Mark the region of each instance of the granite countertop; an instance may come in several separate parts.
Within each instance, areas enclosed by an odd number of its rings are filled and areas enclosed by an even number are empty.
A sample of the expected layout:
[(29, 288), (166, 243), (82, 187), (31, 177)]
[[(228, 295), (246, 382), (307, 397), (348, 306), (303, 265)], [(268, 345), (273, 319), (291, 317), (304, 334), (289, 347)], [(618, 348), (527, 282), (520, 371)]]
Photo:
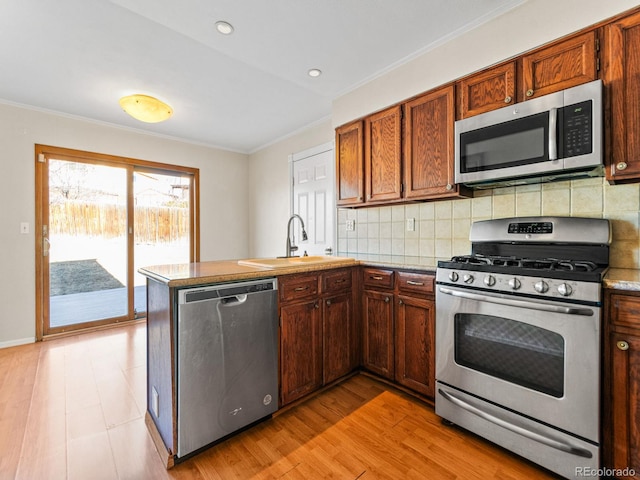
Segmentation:
[(634, 269), (610, 268), (606, 274), (602, 285), (606, 288), (617, 290), (636, 291), (640, 291), (640, 270)]
[(304, 273), (355, 265), (361, 265), (382, 268), (403, 268), (434, 273), (437, 261), (418, 257), (372, 255), (339, 255), (324, 263), (303, 264), (274, 268), (268, 268), (239, 264), (237, 260), (210, 261), (193, 263), (172, 264), (149, 266), (141, 268), (137, 271), (147, 277), (166, 284), (170, 287), (184, 287), (214, 283), (270, 277), (300, 273)]
[(239, 264), (237, 260), (209, 261), (202, 262), (148, 266), (138, 269), (139, 273), (147, 277), (166, 284), (170, 287), (184, 287), (241, 280), (271, 277), (290, 274), (311, 272), (348, 266), (359, 264), (354, 258), (333, 257), (330, 261), (323, 263), (302, 264), (275, 268), (268, 268), (256, 266)]
[[(396, 255), (355, 254), (340, 254), (327, 263), (304, 264), (273, 268), (266, 268), (239, 264), (237, 260), (212, 261), (193, 263), (160, 265), (141, 268), (138, 272), (157, 281), (167, 284), (171, 287), (182, 287), (202, 284), (215, 283), (319, 271), (353, 265), (360, 265), (381, 268), (402, 268), (434, 273), (437, 266), (437, 260), (430, 257), (404, 256)], [(603, 286), (610, 289), (632, 291), (640, 291), (640, 269), (632, 269), (610, 268), (603, 281)]]

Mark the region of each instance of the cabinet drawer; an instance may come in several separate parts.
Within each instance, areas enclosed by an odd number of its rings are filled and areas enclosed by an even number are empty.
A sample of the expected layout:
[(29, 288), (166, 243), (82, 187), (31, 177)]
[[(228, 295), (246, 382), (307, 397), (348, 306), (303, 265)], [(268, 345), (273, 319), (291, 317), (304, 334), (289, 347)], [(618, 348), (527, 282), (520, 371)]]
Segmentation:
[(398, 290), (401, 292), (411, 292), (432, 295), (434, 291), (434, 283), (435, 277), (430, 274), (403, 272), (398, 272)]
[(374, 287), (388, 289), (393, 289), (394, 283), (394, 272), (391, 270), (386, 270), (369, 268), (365, 268), (363, 271), (363, 282), (365, 286), (370, 287)]
[(318, 293), (319, 275), (302, 275), (304, 276), (280, 277), (279, 280), (279, 297), (281, 302), (288, 302), (300, 299), (304, 299), (309, 297), (316, 296)]
[(343, 292), (352, 288), (352, 274), (351, 269), (345, 269), (343, 270), (338, 270), (324, 273), (322, 277), (322, 293), (330, 293)]
[(638, 296), (612, 294), (611, 297), (611, 303), (610, 316), (611, 322), (615, 325), (640, 329), (640, 297)]

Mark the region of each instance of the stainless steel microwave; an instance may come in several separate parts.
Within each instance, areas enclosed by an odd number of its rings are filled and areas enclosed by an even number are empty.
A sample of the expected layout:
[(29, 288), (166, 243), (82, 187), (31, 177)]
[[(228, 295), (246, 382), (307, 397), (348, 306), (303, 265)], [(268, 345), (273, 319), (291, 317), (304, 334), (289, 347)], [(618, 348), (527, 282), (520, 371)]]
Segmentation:
[(455, 122), (455, 182), (477, 188), (512, 185), (567, 179), (579, 176), (600, 176), (604, 175), (603, 158), (603, 89), (601, 79), (591, 82)]

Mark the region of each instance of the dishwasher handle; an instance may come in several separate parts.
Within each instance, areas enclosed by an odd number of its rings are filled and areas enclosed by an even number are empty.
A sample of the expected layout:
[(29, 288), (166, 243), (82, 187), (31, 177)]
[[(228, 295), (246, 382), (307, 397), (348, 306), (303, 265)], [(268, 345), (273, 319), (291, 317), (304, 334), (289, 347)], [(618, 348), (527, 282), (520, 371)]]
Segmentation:
[(238, 295), (230, 297), (221, 298), (220, 301), (223, 306), (231, 307), (234, 306), (240, 305), (246, 302), (247, 300), (248, 295), (246, 294), (241, 294), (243, 295)]

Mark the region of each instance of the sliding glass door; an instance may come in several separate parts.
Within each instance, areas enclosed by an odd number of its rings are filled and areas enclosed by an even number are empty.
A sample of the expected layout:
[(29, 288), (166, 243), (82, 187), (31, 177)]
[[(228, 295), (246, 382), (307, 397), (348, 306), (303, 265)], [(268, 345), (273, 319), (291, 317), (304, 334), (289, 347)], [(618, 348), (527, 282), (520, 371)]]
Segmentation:
[(192, 182), (191, 176), (173, 172), (168, 172), (146, 169), (136, 169), (133, 174), (134, 196), (134, 297), (135, 311), (138, 316), (146, 311), (146, 277), (138, 273), (138, 269), (144, 266), (164, 264), (190, 263), (191, 232), (190, 225)]
[(56, 148), (37, 146), (36, 153), (37, 218), (36, 231), (38, 337), (140, 318), (146, 311), (146, 279), (136, 272), (141, 266), (174, 263), (189, 263), (197, 258), (195, 226), (197, 170), (152, 163)]
[(49, 330), (109, 319), (128, 317), (129, 294), (127, 272), (128, 255), (127, 214), (127, 167), (88, 163), (50, 158), (48, 162), (49, 177), (48, 188), (48, 232), (43, 232), (43, 238), (46, 244), (44, 255), (49, 265)]

